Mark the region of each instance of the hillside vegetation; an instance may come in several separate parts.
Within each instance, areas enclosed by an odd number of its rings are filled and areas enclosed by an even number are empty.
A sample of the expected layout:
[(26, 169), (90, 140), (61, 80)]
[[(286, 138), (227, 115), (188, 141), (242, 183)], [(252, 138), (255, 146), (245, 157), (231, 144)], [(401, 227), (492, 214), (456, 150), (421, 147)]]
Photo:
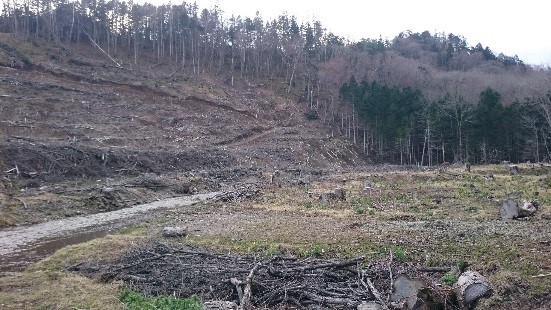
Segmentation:
[[(472, 306), (481, 309), (545, 309), (551, 302), (551, 233), (549, 229), (551, 197), (551, 68), (526, 65), (517, 57), (497, 53), (479, 43), (471, 47), (460, 34), (402, 32), (392, 39), (366, 39), (354, 43), (325, 30), (320, 21), (299, 22), (287, 13), (268, 21), (261, 16), (224, 18), (218, 7), (200, 10), (195, 4), (161, 5), (100, 1), (6, 1), (0, 20), (0, 234), (39, 223), (113, 211), (168, 198), (208, 193), (217, 198), (192, 205), (156, 210), (133, 219), (99, 227), (108, 236), (66, 247), (72, 237), (79, 243), (95, 231), (73, 230), (74, 234), (16, 253), (0, 256), (0, 309), (114, 309), (198, 304), (214, 299), (242, 303), (245, 283), (253, 283), (251, 305), (258, 308), (355, 308), (362, 301), (379, 299), (378, 304), (399, 309), (399, 303), (390, 304), (394, 282), (401, 273), (425, 282), (426, 289), (414, 292), (425, 309), (465, 309), (456, 292), (455, 281), (465, 269), (484, 275), (493, 293)], [(521, 220), (501, 220), (500, 207), (507, 201), (534, 206), (536, 212)], [(188, 235), (169, 239), (161, 232), (165, 226), (183, 228)], [(288, 282), (269, 281), (264, 286), (255, 281), (269, 275)], [(253, 281), (248, 281), (259, 262), (263, 263)], [(304, 273), (323, 265), (318, 274)], [(298, 277), (285, 275), (278, 270), (291, 271)], [(330, 269), (346, 261), (345, 269)], [(374, 291), (364, 281), (373, 281)]]
[[(549, 139), (551, 131), (551, 80), (549, 68), (528, 66), (516, 56), (497, 54), (480, 43), (470, 47), (465, 37), (455, 34), (404, 31), (391, 40), (371, 39), (350, 42), (335, 34), (327, 32), (320, 21), (298, 22), (295, 17), (284, 14), (273, 20), (264, 20), (261, 16), (224, 18), (220, 8), (199, 9), (195, 4), (162, 5), (158, 6), (133, 4), (122, 1), (102, 1), (98, 2), (47, 2), (26, 6), (22, 4), (7, 6), (2, 15), (0, 29), (35, 42), (49, 42), (60, 51), (75, 44), (88, 46), (87, 51), (101, 48), (106, 66), (130, 69), (147, 65), (163, 71), (167, 78), (216, 76), (233, 90), (236, 85), (258, 85), (294, 100), (299, 111), (310, 110), (307, 114), (310, 119), (318, 119), (352, 140), (374, 161), (430, 165), (446, 162), (493, 163), (503, 161), (536, 161), (549, 160)], [(8, 66), (30, 67), (29, 59), (4, 44), (4, 64)], [(255, 115), (271, 114), (269, 106), (255, 105)], [(85, 59), (68, 59), (74, 65), (91, 66)], [(413, 98), (396, 96), (400, 91), (417, 93)], [(60, 54), (55, 52), (47, 62), (54, 61)], [(361, 87), (355, 87), (354, 78)]]

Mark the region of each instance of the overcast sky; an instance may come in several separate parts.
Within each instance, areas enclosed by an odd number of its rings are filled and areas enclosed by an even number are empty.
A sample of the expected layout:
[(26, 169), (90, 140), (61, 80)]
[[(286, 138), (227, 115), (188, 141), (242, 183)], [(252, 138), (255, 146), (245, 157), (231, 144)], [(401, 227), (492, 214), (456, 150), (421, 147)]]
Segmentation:
[[(464, 36), (471, 47), (480, 42), (484, 47), (489, 46), (496, 54), (503, 53), (509, 56), (518, 55), (525, 63), (538, 65), (551, 63), (551, 0), (541, 0), (506, 1), (502, 0), (467, 0), (457, 1), (435, 0), (381, 0), (373, 1), (365, 0), (307, 1), (295, 0), (195, 0), (200, 8), (211, 8), (217, 3), (227, 16), (236, 15), (251, 17), (258, 11), (265, 20), (275, 18), (284, 12), (296, 16), (299, 21), (319, 20), (324, 27), (336, 34), (352, 40), (358, 40), (362, 38), (393, 38), (402, 31), (411, 30), (418, 33), (428, 29), (431, 33), (440, 32), (451, 33)], [(148, 2), (159, 4), (169, 0), (149, 0)], [(179, 3), (179, 0), (173, 0), (172, 3)], [(188, 0), (188, 4), (194, 1)]]

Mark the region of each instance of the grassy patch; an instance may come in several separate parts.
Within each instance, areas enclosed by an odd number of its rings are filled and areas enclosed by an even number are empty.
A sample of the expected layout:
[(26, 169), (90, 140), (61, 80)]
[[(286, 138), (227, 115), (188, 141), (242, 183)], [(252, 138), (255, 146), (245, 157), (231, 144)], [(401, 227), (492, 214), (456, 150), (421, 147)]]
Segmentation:
[(14, 211), (14, 209), (18, 209), (17, 208), (13, 208), (13, 204), (9, 203), (11, 204), (3, 204), (0, 210), (0, 228), (10, 227), (14, 225), (18, 222), (18, 218)]
[(121, 303), (115, 294), (120, 288), (120, 282), (108, 283), (101, 283), (66, 271), (67, 267), (80, 262), (91, 260), (99, 261), (116, 259), (136, 243), (144, 240), (142, 229), (132, 229), (123, 234), (113, 235), (76, 245), (68, 246), (57, 251), (49, 257), (33, 265), (23, 272), (0, 277), (0, 308), (8, 310), (17, 309), (124, 309)]
[(124, 309), (116, 296), (115, 292), (119, 290), (119, 284), (110, 284), (98, 283), (94, 280), (86, 278), (59, 270), (36, 270), (16, 274), (0, 278), (0, 307), (5, 310), (34, 309)]
[(195, 295), (189, 298), (183, 299), (171, 296), (171, 297), (162, 296), (152, 297), (146, 297), (140, 294), (125, 288), (119, 294), (118, 298), (125, 305), (125, 309), (132, 310), (172, 310), (176, 309), (189, 310), (202, 310), (202, 303)]
[(442, 276), (441, 281), (445, 284), (449, 286), (451, 286), (457, 282), (458, 278), (457, 276), (451, 273), (447, 273)]

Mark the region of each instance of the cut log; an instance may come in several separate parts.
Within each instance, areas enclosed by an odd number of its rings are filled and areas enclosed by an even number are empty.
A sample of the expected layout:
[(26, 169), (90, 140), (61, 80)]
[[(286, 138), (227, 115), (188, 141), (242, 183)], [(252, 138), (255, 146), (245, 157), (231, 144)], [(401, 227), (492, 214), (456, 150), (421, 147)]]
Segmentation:
[(393, 286), (393, 293), (390, 298), (391, 304), (394, 308), (405, 309), (415, 309), (424, 302), (418, 297), (420, 292), (428, 286), (426, 282), (420, 279), (412, 279), (408, 276), (404, 274), (400, 274), (394, 281)]
[(208, 301), (203, 303), (203, 310), (237, 310), (238, 308), (237, 304), (233, 302), (229, 301)]
[(384, 308), (379, 303), (375, 302), (362, 302), (359, 306), (358, 304), (357, 310), (383, 310)]
[(186, 228), (178, 227), (164, 227), (162, 231), (162, 236), (165, 237), (183, 237), (187, 235), (187, 230)]
[(459, 278), (457, 284), (457, 293), (460, 299), (464, 306), (470, 309), (473, 307), (480, 298), (488, 297), (492, 295), (493, 291), (486, 279), (486, 278), (479, 273), (474, 271), (467, 271), (462, 274)]
[(524, 202), (521, 207), (520, 205), (518, 211), (518, 216), (521, 217), (528, 217), (534, 215), (538, 209), (538, 205), (539, 206), (537, 202), (529, 201), (524, 201)]

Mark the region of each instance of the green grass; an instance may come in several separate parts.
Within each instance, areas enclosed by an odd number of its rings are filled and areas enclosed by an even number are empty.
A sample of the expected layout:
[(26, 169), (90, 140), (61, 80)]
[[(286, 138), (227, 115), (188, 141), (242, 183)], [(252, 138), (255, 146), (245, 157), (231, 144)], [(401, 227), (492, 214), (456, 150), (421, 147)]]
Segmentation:
[(394, 255), (394, 259), (399, 262), (405, 262), (407, 257), (405, 249), (401, 248), (402, 247), (398, 247), (393, 250)]
[(155, 297), (146, 297), (140, 294), (125, 288), (119, 294), (119, 300), (125, 304), (125, 309), (134, 310), (202, 310), (202, 304), (198, 297), (194, 296), (185, 299), (181, 299), (176, 297), (159, 296)]
[(309, 254), (310, 256), (319, 258), (320, 257), (325, 253), (324, 246), (320, 244), (317, 244), (313, 245), (309, 252)]
[(451, 286), (457, 282), (458, 278), (456, 275), (449, 273), (447, 273), (442, 276), (441, 281), (445, 284), (449, 286)]
[(374, 202), (374, 198), (371, 196), (367, 196), (363, 197), (354, 197), (350, 198), (349, 203), (350, 205), (355, 206), (367, 206), (367, 207), (371, 206)]

